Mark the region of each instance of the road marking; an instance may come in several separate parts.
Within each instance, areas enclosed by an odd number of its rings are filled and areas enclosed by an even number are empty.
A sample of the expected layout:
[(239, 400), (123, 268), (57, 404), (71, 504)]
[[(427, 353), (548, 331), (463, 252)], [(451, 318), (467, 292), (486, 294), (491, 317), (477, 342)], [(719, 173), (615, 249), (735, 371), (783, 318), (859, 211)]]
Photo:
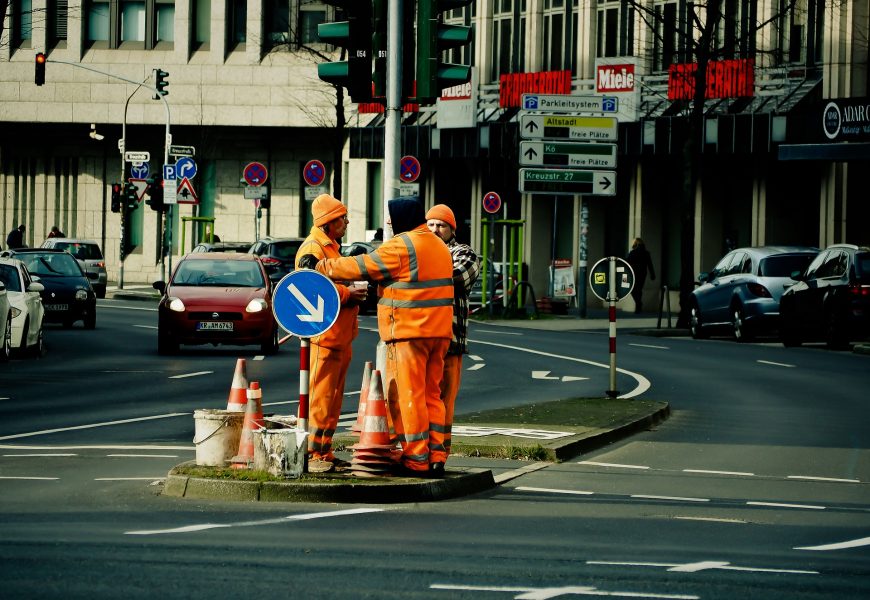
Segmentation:
[(0, 400), (9, 400), (12, 398), (8, 397), (0, 397)]
[(586, 380), (590, 379), (586, 377), (572, 376), (562, 376), (561, 381), (564, 382), (572, 382)]
[(647, 466), (625, 464), (607, 463), (603, 462), (587, 461), (581, 461), (576, 464), (595, 466), (630, 469), (645, 470), (651, 469)]
[(657, 345), (646, 344), (634, 343), (630, 343), (627, 345), (631, 346), (645, 348), (656, 349), (669, 350), (669, 347), (665, 346)]
[(758, 363), (763, 364), (775, 366), (777, 366), (789, 368), (793, 368), (796, 366), (792, 364), (780, 363), (771, 361), (761, 360), (757, 360)]
[(146, 329), (157, 330), (159, 326), (147, 325), (135, 325), (134, 323), (133, 327)]
[(557, 376), (551, 376), (549, 375), (551, 371), (532, 371), (531, 374), (532, 379), (545, 380), (557, 380), (561, 379)]
[[(175, 450), (192, 451), (196, 448), (193, 446), (174, 446), (152, 445), (65, 445), (37, 446), (6, 444), (0, 444), (0, 449), (45, 450), (137, 450)], [(191, 413), (182, 413), (186, 415)]]
[(120, 457), (143, 458), (178, 458), (178, 455), (167, 455), (145, 454), (107, 454), (106, 457)]
[(45, 480), (50, 481), (59, 480), (59, 477), (44, 477), (12, 476), (0, 476), (0, 480)]
[(586, 561), (586, 565), (619, 566), (646, 567), (667, 568), (670, 572), (697, 572), (705, 570), (724, 570), (758, 572), (793, 574), (807, 574), (818, 575), (819, 571), (745, 567), (733, 566), (729, 562), (719, 561), (703, 561), (694, 563), (676, 564), (645, 562), (594, 561)]
[(525, 334), (516, 332), (512, 332), (493, 330), (485, 330), (481, 329), (479, 330), (475, 328), (475, 333), (486, 333), (500, 335), (504, 335), (521, 336)]
[(191, 415), (193, 413), (169, 413), (165, 414), (104, 422), (60, 428), (37, 431), (10, 435), (0, 437), (0, 440), (9, 440), (48, 434), (101, 427), (116, 425), (133, 423), (145, 421)]
[(3, 457), (66, 457), (79, 456), (74, 453), (29, 453), (27, 454), (4, 454)]
[(528, 473), (543, 469), (553, 463), (547, 462), (537, 462), (507, 472), (496, 475), (494, 478), (495, 483), (500, 485), (501, 484)]
[(148, 481), (165, 480), (166, 476), (160, 475), (162, 476), (146, 477), (128, 477), (106, 478), (95, 478), (94, 481)]
[(133, 306), (116, 306), (104, 301), (100, 301), (99, 304), (102, 308), (113, 309), (125, 310), (138, 311), (157, 312), (158, 308), (131, 307)]
[(747, 524), (747, 521), (740, 519), (717, 518), (711, 517), (701, 517), (679, 516), (675, 516), (674, 519), (682, 520), (699, 521), (713, 522), (726, 523)]
[(257, 361), (261, 361), (265, 359), (265, 356), (263, 355), (255, 355), (252, 360)]
[(430, 589), (434, 589), (450, 591), (474, 591), (514, 593), (518, 594), (515, 598), (525, 600), (543, 600), (571, 595), (590, 596), (603, 596), (676, 600), (698, 600), (701, 596), (676, 594), (663, 594), (648, 592), (622, 591), (612, 591), (602, 590), (592, 586), (572, 586), (537, 588), (497, 586), (487, 586), (448, 584), (440, 584), (436, 583), (430, 585)]
[(825, 510), (825, 506), (779, 503), (755, 501), (746, 501), (747, 505), (771, 507), (803, 509), (820, 510)]
[(860, 483), (860, 480), (853, 479), (833, 478), (810, 476), (791, 475), (786, 478), (790, 479), (826, 482), (851, 483)]
[(178, 375), (168, 377), (171, 379), (180, 379), (198, 376), (210, 374), (215, 373), (212, 371), (199, 371), (201, 372), (196, 372)]
[(721, 471), (715, 470), (687, 469), (683, 469), (683, 472), (689, 473), (706, 474), (722, 475), (739, 476), (747, 476), (749, 477), (754, 476), (754, 473), (746, 472)]
[(518, 491), (538, 492), (559, 494), (580, 495), (592, 495), (595, 493), (590, 491), (544, 488), (520, 486), (514, 489)]
[(481, 369), (485, 367), (485, 363), (477, 363), (468, 367), (467, 371), (475, 371)]
[(685, 497), (676, 497), (666, 496), (652, 495), (636, 494), (629, 497), (634, 498), (641, 499), (664, 500), (680, 501), (693, 502), (710, 502), (710, 499), (705, 498)]
[(477, 355), (475, 355), (469, 354), (468, 356), (471, 360), (480, 362), (485, 360), (481, 357)]
[(843, 542), (817, 546), (801, 547), (795, 547), (794, 550), (826, 551), (845, 549), (866, 546), (870, 545), (870, 537), (857, 539)]
[(211, 523), (197, 524), (174, 528), (158, 530), (141, 530), (124, 532), (125, 535), (152, 535), (195, 532), (219, 528), (245, 527), (265, 525), (285, 523), (289, 521), (299, 521), (323, 518), (380, 512), (386, 511), (384, 508), (359, 508), (326, 512), (292, 515), (284, 517), (254, 521), (246, 521), (235, 523)]

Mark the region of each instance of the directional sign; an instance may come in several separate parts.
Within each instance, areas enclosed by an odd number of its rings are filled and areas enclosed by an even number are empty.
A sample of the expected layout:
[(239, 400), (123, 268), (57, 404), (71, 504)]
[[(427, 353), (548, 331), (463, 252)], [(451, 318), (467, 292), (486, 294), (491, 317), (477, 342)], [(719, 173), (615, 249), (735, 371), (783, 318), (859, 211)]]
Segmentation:
[(543, 115), (542, 115), (528, 114), (521, 116), (520, 136), (524, 139), (563, 139), (597, 141), (616, 141), (618, 137), (617, 119), (613, 117)]
[(520, 146), (520, 164), (526, 166), (557, 166), (580, 167), (617, 168), (617, 144), (585, 142), (549, 142), (521, 141)]
[(483, 207), (486, 212), (492, 214), (497, 213), (501, 208), (502, 204), (502, 200), (499, 194), (496, 192), (491, 191), (486, 193), (483, 198)]
[(150, 167), (149, 163), (145, 162), (143, 163), (137, 163), (132, 166), (130, 170), (132, 178), (147, 179), (150, 174)]
[(140, 204), (144, 197), (147, 187), (148, 183), (144, 179), (136, 178), (129, 178), (128, 181), (134, 185), (136, 189), (137, 193), (137, 199)]
[(169, 155), (179, 157), (193, 157), (195, 154), (195, 147), (191, 146), (169, 145)]
[(421, 172), (421, 166), (418, 159), (416, 157), (409, 155), (401, 157), (400, 164), (400, 181), (408, 183), (415, 182), (418, 178)]
[(557, 113), (575, 113), (579, 112), (614, 113), (618, 112), (618, 98), (613, 96), (583, 95), (560, 95), (522, 94), (522, 109), (527, 110), (533, 110)]
[[(598, 298), (604, 301), (610, 301), (611, 282), (615, 296), (614, 301), (621, 300), (629, 295), (633, 288), (635, 279), (633, 270), (625, 260), (617, 257), (606, 257), (595, 263), (590, 271), (589, 280), (591, 289)], [(611, 280), (610, 273), (610, 266), (611, 260), (615, 262), (614, 269), (615, 279)]]
[(306, 164), (303, 170), (303, 177), (306, 183), (310, 186), (320, 186), (324, 181), (326, 174), (325, 166), (320, 160), (309, 160)]
[(124, 153), (125, 162), (129, 162), (142, 163), (150, 161), (150, 152), (144, 151), (128, 151)]
[(181, 180), (177, 188), (177, 203), (194, 204), (198, 204), (199, 201), (192, 184), (189, 178), (185, 177), (181, 179)]
[(181, 157), (175, 164), (177, 178), (186, 179), (192, 179), (197, 173), (197, 166), (195, 161), (189, 157)]
[(340, 299), (337, 288), (329, 278), (315, 271), (307, 269), (301, 269), (288, 274), (277, 284), (273, 299), (273, 313), (278, 323), (287, 331), (302, 338), (320, 335), (329, 329), (336, 321), (340, 307)]
[(568, 169), (560, 170), (520, 168), (519, 173), (519, 191), (525, 193), (534, 193), (560, 195), (570, 195), (579, 194), (612, 196), (616, 194), (615, 173), (611, 171), (583, 170)]
[(243, 176), (246, 183), (251, 186), (261, 186), (268, 180), (268, 170), (262, 163), (256, 162), (252, 162), (247, 164), (243, 171)]

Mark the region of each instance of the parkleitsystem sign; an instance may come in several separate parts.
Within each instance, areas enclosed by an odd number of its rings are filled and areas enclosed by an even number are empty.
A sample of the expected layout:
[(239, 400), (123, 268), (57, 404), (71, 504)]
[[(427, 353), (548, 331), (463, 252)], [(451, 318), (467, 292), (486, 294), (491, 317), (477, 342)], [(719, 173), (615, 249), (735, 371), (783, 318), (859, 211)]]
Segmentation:
[(564, 169), (541, 169), (521, 168), (519, 176), (519, 187), (521, 192), (558, 195), (598, 195), (611, 196), (615, 195), (615, 173), (611, 171)]

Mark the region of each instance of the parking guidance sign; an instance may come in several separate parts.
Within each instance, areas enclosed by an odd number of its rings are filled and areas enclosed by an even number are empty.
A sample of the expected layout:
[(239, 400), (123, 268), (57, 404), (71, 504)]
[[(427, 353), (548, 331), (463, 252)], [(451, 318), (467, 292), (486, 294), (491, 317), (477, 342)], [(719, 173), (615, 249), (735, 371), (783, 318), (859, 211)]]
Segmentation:
[(320, 335), (332, 327), (336, 320), (340, 309), (340, 298), (337, 288), (329, 278), (313, 270), (301, 269), (287, 275), (277, 284), (273, 297), (273, 313), (279, 325), (287, 331), (301, 338), (306, 338)]

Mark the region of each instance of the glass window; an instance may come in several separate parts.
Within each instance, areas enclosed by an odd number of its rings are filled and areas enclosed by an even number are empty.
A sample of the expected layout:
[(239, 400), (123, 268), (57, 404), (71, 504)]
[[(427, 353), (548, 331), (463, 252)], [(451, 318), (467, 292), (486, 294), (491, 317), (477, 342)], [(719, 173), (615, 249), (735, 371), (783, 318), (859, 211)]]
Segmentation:
[(525, 52), (526, 4), (525, 0), (500, 0), (494, 8), (493, 17), (492, 55), (491, 76), (493, 81), (498, 81), (500, 75), (513, 72), (522, 72), (525, 67)]
[(313, 5), (300, 4), (299, 11), (299, 44), (319, 43), (319, 39), (317, 35), (317, 25), (326, 21), (326, 11), (323, 5)]
[(247, 0), (229, 0), (229, 4), (227, 14), (227, 20), (229, 40), (231, 47), (237, 44), (241, 44), (246, 42), (246, 30)]
[(67, 39), (68, 5), (68, 0), (50, 0), (49, 5), (49, 17), (47, 31), (50, 43), (56, 44)]
[(208, 43), (210, 40), (211, 14), (211, 0), (196, 0), (194, 7), (194, 41), (198, 44)]
[(159, 42), (163, 41), (170, 42), (174, 42), (174, 33), (175, 7), (174, 0), (158, 0), (155, 8), (156, 12), (156, 32), (155, 41)]
[(266, 32), (266, 40), (265, 47), (273, 47), (285, 44), (290, 41), (290, 9), (289, 0), (265, 0), (263, 5), (264, 13), (264, 21)]
[(120, 5), (121, 15), (121, 41), (145, 41), (145, 2), (137, 0), (123, 0)]
[(110, 4), (108, 1), (96, 0), (91, 0), (88, 5), (87, 40), (92, 42), (97, 41), (108, 41), (110, 29)]
[(543, 18), (543, 32), (545, 48), (543, 69), (546, 71), (561, 70), (565, 67), (566, 60), (564, 23), (565, 15), (564, 0), (545, 0)]
[(11, 5), (10, 13), (12, 28), (11, 34), (13, 45), (19, 47), (23, 45), (29, 46), (32, 35), (33, 12), (32, 7), (32, 0), (19, 0)]
[(634, 50), (634, 32), (635, 8), (624, 0), (599, 0), (597, 15), (596, 51), (598, 57), (610, 57), (632, 55)]
[(678, 60), (677, 56), (679, 27), (677, 20), (677, 3), (673, 1), (659, 2), (654, 6), (654, 22), (655, 31), (653, 49), (653, 58), (654, 70), (667, 70), (670, 65)]
[(836, 276), (838, 271), (842, 256), (842, 252), (836, 251), (831, 251), (826, 257), (824, 263), (819, 267), (815, 273), (816, 278), (824, 278)]
[(0, 264), (0, 280), (4, 285), (7, 291), (12, 292), (18, 292), (22, 291), (21, 288), (20, 279), (18, 275), (18, 270), (15, 266)]

